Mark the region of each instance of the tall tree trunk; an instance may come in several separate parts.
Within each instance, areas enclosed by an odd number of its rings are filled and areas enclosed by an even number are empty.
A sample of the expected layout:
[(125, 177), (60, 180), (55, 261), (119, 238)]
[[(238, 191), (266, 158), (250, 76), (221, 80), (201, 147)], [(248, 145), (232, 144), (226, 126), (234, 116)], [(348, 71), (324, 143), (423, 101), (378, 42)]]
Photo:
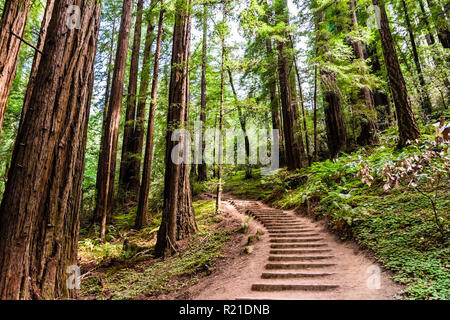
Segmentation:
[[(179, 164), (172, 161), (172, 153), (178, 144), (183, 145), (187, 137), (181, 137), (179, 142), (171, 141), (174, 130), (184, 127), (189, 117), (188, 107), (189, 101), (189, 72), (191, 29), (191, 0), (177, 0), (176, 4), (175, 21), (173, 36), (172, 58), (171, 65), (171, 77), (169, 89), (169, 107), (167, 119), (167, 127), (166, 140), (164, 201), (161, 225), (158, 234), (155, 250), (157, 256), (164, 256), (172, 254), (177, 250), (177, 241), (185, 238), (198, 231), (192, 204), (192, 197), (189, 178), (189, 165), (185, 163)], [(181, 147), (179, 155), (184, 158), (185, 147)]]
[[(303, 128), (305, 136), (306, 151), (306, 155), (308, 159), (308, 163), (310, 164), (311, 163), (310, 152), (310, 145), (308, 132), (306, 116), (304, 101), (304, 97), (303, 92), (301, 79), (296, 56), (294, 55), (293, 57), (295, 72), (297, 80), (298, 90), (298, 95), (300, 99), (300, 103), (302, 111), (303, 124)], [(294, 50), (294, 46), (293, 44), (292, 37), (290, 37), (290, 41), (292, 49), (293, 50)]]
[[(34, 87), (34, 83), (37, 73), (42, 55), (41, 53), (36, 51), (34, 57), (31, 71), (26, 93), (25, 96), (21, 115), (20, 126), (23, 124), (23, 121), (30, 102), (32, 92)], [(50, 22), (54, 6), (55, 0), (48, 0), (41, 25), (39, 37), (37, 47), (38, 50), (42, 52), (44, 45), (48, 27)]]
[[(207, 66), (207, 49), (208, 41), (207, 26), (208, 26), (207, 22), (208, 14), (207, 4), (206, 0), (203, 4), (202, 31), (203, 32), (202, 39), (202, 64), (201, 87), (201, 101), (200, 120), (202, 123), (202, 133), (204, 133), (206, 122), (206, 108), (207, 82), (206, 78)], [(207, 167), (206, 163), (203, 158), (203, 155), (205, 147), (205, 143), (202, 138), (201, 144), (202, 162), (198, 166), (198, 181), (203, 182), (207, 180)]]
[(165, 10), (163, 6), (165, 0), (161, 0), (161, 7), (158, 25), (158, 30), (156, 47), (155, 52), (155, 59), (153, 71), (153, 79), (151, 93), (151, 98), (148, 123), (147, 132), (144, 161), (142, 181), (140, 189), (137, 213), (135, 223), (135, 228), (139, 229), (148, 224), (147, 216), (148, 214), (148, 200), (150, 189), (150, 181), (152, 169), (153, 145), (154, 125), (156, 108), (158, 83), (160, 59), (164, 16)]
[[(219, 118), (219, 132), (223, 132), (224, 114), (224, 89), (225, 67), (226, 50), (225, 45), (225, 32), (223, 29), (221, 32), (221, 47), (222, 51), (221, 64), (221, 70), (220, 93)], [(223, 187), (222, 185), (223, 163), (223, 140), (219, 141), (218, 158), (218, 181), (216, 195), (216, 214), (221, 213), (221, 203)], [(226, 26), (226, 2), (223, 2), (223, 25)]]
[(407, 6), (405, 0), (401, 0), (403, 6), (406, 24), (410, 39), (413, 54), (413, 58), (418, 76), (419, 78), (420, 88), (419, 90), (421, 103), (423, 111), (428, 115), (430, 115), (432, 111), (432, 107), (431, 102), (426, 85), (417, 49), (416, 42), (408, 11)]
[(389, 83), (396, 108), (397, 119), (400, 139), (399, 140), (399, 145), (401, 146), (405, 145), (408, 140), (414, 140), (420, 137), (420, 132), (414, 117), (414, 115), (409, 102), (406, 85), (401, 68), (399, 63), (395, 46), (390, 29), (387, 15), (383, 0), (372, 0), (374, 5), (380, 6), (380, 28), (379, 30), (385, 63), (389, 79)]
[[(366, 145), (371, 145), (376, 144), (378, 140), (376, 130), (376, 111), (373, 102), (373, 98), (372, 93), (368, 87), (364, 87), (360, 89), (359, 95), (364, 99), (367, 108), (369, 112), (360, 114), (362, 118), (361, 125), (361, 133), (358, 139), (358, 144), (363, 146)], [(359, 33), (359, 29), (357, 17), (356, 12), (356, 5), (354, 0), (349, 0), (349, 8), (351, 12), (351, 23), (352, 27), (355, 32)], [(353, 50), (356, 58), (363, 61), (365, 60), (363, 50), (362, 43), (360, 40), (352, 41)]]
[(15, 77), (21, 44), (21, 41), (18, 37), (22, 38), (24, 33), (28, 15), (31, 5), (31, 0), (24, 0), (20, 1), (16, 0), (6, 0), (4, 5), (2, 17), (0, 23), (0, 136), (2, 129), (8, 97)]
[(245, 177), (246, 179), (250, 179), (252, 176), (252, 169), (249, 162), (250, 162), (249, 157), (250, 159), (250, 143), (249, 138), (247, 135), (246, 125), (247, 121), (246, 118), (242, 112), (242, 107), (240, 104), (235, 86), (234, 85), (231, 69), (227, 67), (228, 76), (229, 76), (230, 83), (237, 108), (238, 114), (238, 118), (241, 128), (242, 132), (244, 133), (245, 155), (246, 172)]
[[(61, 0), (56, 2), (54, 8), (27, 113), (15, 144), (9, 178), (0, 208), (0, 299), (53, 299), (59, 297), (74, 297), (75, 293), (67, 288), (67, 267), (77, 264), (77, 256), (79, 215), (82, 193), (82, 181), (84, 168), (88, 119), (94, 79), (93, 70), (100, 20), (100, 5), (87, 0)], [(77, 5), (82, 9), (80, 29), (69, 30), (66, 23), (67, 7), (73, 4)]]
[[(140, 159), (141, 154), (136, 154), (134, 148), (133, 134), (136, 124), (136, 100), (138, 83), (139, 63), (141, 40), (143, 9), (144, 0), (138, 0), (136, 11), (136, 17), (129, 76), (129, 80), (125, 121), (123, 137), (122, 152), (119, 179), (119, 196), (124, 203), (128, 201), (132, 203), (136, 203), (139, 189), (139, 168), (136, 168), (134, 159)], [(140, 160), (137, 162), (140, 164)]]
[(437, 6), (434, 0), (427, 0), (427, 3), (432, 13), (432, 17), (437, 30), (438, 38), (444, 48), (449, 49), (450, 47), (450, 28), (446, 19), (445, 14), (439, 3)]
[(318, 162), (319, 160), (319, 154), (318, 156), (319, 149), (318, 130), (317, 131), (318, 126), (317, 107), (317, 96), (318, 86), (317, 88), (318, 69), (316, 65), (314, 68), (314, 98), (313, 96), (314, 119), (314, 161)]
[(133, 0), (124, 0), (123, 5), (121, 21), (119, 32), (111, 91), (106, 124), (106, 131), (101, 142), (101, 147), (98, 166), (97, 183), (97, 191), (95, 215), (97, 221), (101, 221), (100, 237), (104, 242), (106, 235), (106, 224), (108, 216), (112, 215), (114, 192), (114, 186), (118, 140), (120, 120), (120, 112), (122, 103), (123, 87), (127, 56), (131, 20), (132, 16)]
[[(336, 74), (332, 71), (321, 70), (320, 73), (324, 99), (324, 109), (326, 125), (328, 148), (330, 153), (330, 157), (333, 158), (337, 156), (339, 152), (345, 149), (347, 145), (347, 135), (346, 126), (344, 120), (340, 94), (337, 82)], [(319, 31), (319, 35), (317, 40), (320, 55), (325, 54), (331, 62), (332, 62), (332, 58), (326, 54), (328, 50), (327, 45), (327, 35)], [(316, 27), (320, 28), (319, 23), (325, 22), (325, 16), (323, 12), (319, 12), (318, 22)]]
[[(278, 140), (280, 144), (280, 166), (285, 166), (284, 148), (282, 144), (283, 139), (280, 116), (280, 112), (279, 97), (277, 91), (277, 78), (278, 76), (276, 63), (272, 63), (269, 69), (269, 73), (267, 75), (268, 83), (267, 83), (270, 96), (271, 113), (272, 125), (273, 130), (278, 130), (278, 135)], [(270, 38), (266, 38), (267, 59), (271, 62), (275, 60), (272, 44), (272, 40)], [(274, 135), (273, 140), (277, 139)]]
[[(290, 80), (290, 63), (291, 57), (289, 53), (289, 49), (283, 40), (277, 40), (278, 60), (278, 69), (280, 90), (282, 107), (284, 138), (284, 145), (286, 153), (286, 162), (289, 170), (295, 170), (304, 166), (305, 155), (299, 143), (302, 138), (297, 134), (300, 128), (298, 126), (298, 118), (295, 117), (297, 113), (292, 102), (292, 94)], [(289, 19), (286, 0), (277, 0), (275, 3), (275, 12), (277, 22), (282, 22), (289, 26)], [(287, 39), (287, 35), (286, 31), (282, 31), (280, 36), (281, 36)]]

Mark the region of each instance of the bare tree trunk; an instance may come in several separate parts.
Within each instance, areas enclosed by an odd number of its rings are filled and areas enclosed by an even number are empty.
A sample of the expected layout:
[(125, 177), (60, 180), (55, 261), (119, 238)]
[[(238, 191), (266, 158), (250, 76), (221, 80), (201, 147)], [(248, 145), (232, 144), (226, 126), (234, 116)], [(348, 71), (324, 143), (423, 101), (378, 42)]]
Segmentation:
[[(82, 194), (82, 181), (84, 168), (88, 119), (94, 79), (93, 70), (101, 12), (100, 5), (87, 0), (61, 0), (56, 2), (49, 27), (29, 106), (15, 144), (9, 178), (0, 208), (0, 299), (52, 299), (60, 297), (74, 297), (76, 292), (67, 288), (67, 267), (77, 264), (77, 256), (79, 217)], [(77, 5), (82, 9), (80, 29), (69, 30), (66, 23), (67, 7), (73, 4)]]
[[(161, 226), (159, 230), (155, 249), (156, 255), (161, 256), (170, 255), (177, 251), (177, 241), (185, 238), (197, 232), (197, 228), (192, 203), (192, 197), (189, 179), (189, 165), (185, 163), (178, 164), (172, 161), (172, 153), (176, 147), (184, 146), (186, 137), (181, 137), (178, 142), (172, 140), (172, 135), (175, 130), (184, 127), (189, 117), (188, 107), (189, 101), (189, 70), (191, 30), (191, 0), (177, 0), (176, 5), (171, 67), (171, 77), (169, 93), (169, 107), (167, 119), (166, 147), (165, 164), (166, 165), (164, 195), (164, 203)], [(181, 147), (178, 156), (185, 158), (184, 152), (188, 152), (185, 147)]]
[(416, 42), (409, 15), (407, 7), (405, 0), (401, 0), (403, 6), (406, 24), (410, 39), (411, 46), (413, 54), (413, 58), (416, 68), (417, 73), (419, 78), (420, 87), (419, 91), (422, 108), (427, 115), (431, 115), (432, 110), (432, 106), (431, 101), (429, 96), (420, 61), (417, 49)]
[(120, 120), (120, 112), (122, 103), (123, 87), (128, 47), (131, 20), (133, 4), (133, 0), (124, 0), (117, 48), (111, 90), (111, 95), (108, 108), (106, 132), (105, 132), (102, 140), (98, 167), (97, 192), (96, 207), (95, 211), (96, 221), (101, 220), (100, 238), (104, 241), (106, 236), (106, 228), (107, 218), (112, 215), (114, 192), (114, 186), (118, 140)]
[[(142, 28), (143, 6), (144, 0), (138, 0), (136, 11), (136, 17), (129, 76), (129, 80), (125, 121), (123, 137), (122, 152), (119, 179), (119, 196), (123, 203), (127, 202), (136, 203), (139, 190), (139, 168), (136, 167), (134, 159), (140, 158), (141, 154), (136, 154), (134, 148), (133, 134), (136, 124), (136, 100), (138, 83), (139, 63)], [(137, 162), (140, 164), (140, 160)]]
[[(153, 79), (151, 93), (151, 98), (148, 123), (143, 172), (142, 181), (140, 189), (137, 214), (135, 224), (135, 228), (139, 229), (148, 224), (147, 216), (148, 214), (148, 200), (150, 189), (150, 181), (152, 169), (153, 146), (154, 126), (157, 98), (158, 80), (159, 74), (160, 56), (162, 40), (163, 25), (165, 9), (162, 6), (160, 13), (158, 25), (158, 30), (156, 47), (155, 52), (155, 58), (153, 74)], [(161, 5), (164, 6), (164, 0), (161, 0)]]
[(2, 129), (8, 96), (15, 77), (21, 44), (19, 37), (22, 38), (24, 33), (26, 23), (31, 4), (31, 0), (24, 0), (20, 1), (16, 0), (6, 0), (4, 5), (2, 17), (0, 23), (0, 136)]
[[(208, 12), (207, 7), (207, 3), (206, 0), (203, 4), (203, 9), (202, 26), (203, 30), (202, 41), (202, 64), (201, 87), (201, 104), (200, 119), (202, 123), (202, 137), (205, 131), (206, 119), (206, 106), (207, 84), (206, 76), (207, 68), (207, 48), (208, 42), (207, 25), (207, 16)], [(207, 167), (206, 163), (203, 158), (203, 155), (205, 147), (205, 143), (202, 138), (201, 142), (202, 162), (198, 166), (198, 181), (203, 182), (207, 180)]]
[(382, 47), (389, 80), (389, 83), (396, 108), (398, 126), (400, 139), (399, 140), (399, 145), (401, 146), (405, 145), (408, 140), (414, 140), (420, 137), (420, 132), (414, 117), (414, 115), (409, 102), (406, 85), (401, 68), (399, 63), (395, 46), (390, 29), (387, 15), (383, 1), (377, 0), (372, 0), (374, 5), (379, 6), (381, 11), (380, 22), (380, 29), (379, 29)]
[[(22, 110), (20, 123), (19, 128), (22, 124), (30, 101), (32, 92), (34, 87), (34, 83), (42, 56), (41, 52), (35, 52), (35, 54), (28, 84), (27, 89), (25, 96)], [(42, 52), (44, 45), (47, 32), (54, 6), (55, 0), (48, 0), (47, 3), (43, 19), (41, 23), (39, 38), (37, 46), (37, 49)]]

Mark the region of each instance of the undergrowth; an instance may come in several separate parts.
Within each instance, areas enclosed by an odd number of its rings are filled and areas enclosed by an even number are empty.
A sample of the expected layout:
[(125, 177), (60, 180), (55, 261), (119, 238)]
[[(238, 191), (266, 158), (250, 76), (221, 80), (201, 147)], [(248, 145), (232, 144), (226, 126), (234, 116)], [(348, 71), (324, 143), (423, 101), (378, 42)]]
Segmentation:
[[(260, 176), (258, 170), (253, 171), (254, 179), (244, 179), (245, 172), (241, 171), (225, 179), (225, 191), (231, 192), (239, 196), (263, 200), (272, 205), (287, 209), (293, 209), (318, 219), (326, 219), (329, 228), (343, 239), (354, 239), (364, 248), (373, 252), (376, 260), (395, 273), (394, 280), (406, 285), (403, 295), (406, 299), (450, 299), (450, 241), (448, 235), (450, 228), (450, 215), (449, 178), (448, 174), (439, 184), (433, 185), (433, 189), (424, 194), (408, 186), (400, 185), (389, 191), (385, 190), (386, 179), (381, 172), (387, 163), (393, 165), (409, 157), (413, 157), (431, 149), (443, 156), (439, 162), (434, 160), (428, 164), (431, 168), (430, 172), (448, 170), (449, 155), (433, 143), (434, 137), (425, 135), (422, 141), (399, 150), (395, 148), (396, 140), (390, 135), (382, 137), (382, 145), (371, 150), (361, 149), (351, 154), (343, 154), (337, 159), (313, 163), (311, 167), (292, 172), (281, 169), (273, 176)], [(445, 229), (444, 238), (436, 222), (430, 201), (431, 194), (436, 195), (436, 209), (439, 221)], [(361, 179), (359, 173), (364, 168), (370, 169), (371, 177), (370, 183)], [(426, 179), (433, 179), (432, 173)]]

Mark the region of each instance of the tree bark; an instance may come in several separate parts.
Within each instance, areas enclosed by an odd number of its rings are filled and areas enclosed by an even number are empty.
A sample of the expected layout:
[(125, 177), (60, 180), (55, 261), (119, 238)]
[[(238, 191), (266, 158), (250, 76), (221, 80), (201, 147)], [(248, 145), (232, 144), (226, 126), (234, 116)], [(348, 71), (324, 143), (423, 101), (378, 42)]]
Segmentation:
[(153, 74), (153, 79), (151, 93), (151, 98), (148, 123), (144, 162), (142, 181), (140, 189), (137, 213), (135, 223), (135, 228), (139, 229), (148, 224), (147, 215), (148, 217), (148, 200), (150, 189), (150, 181), (152, 169), (153, 146), (154, 126), (156, 108), (158, 83), (160, 59), (164, 16), (165, 10), (163, 6), (165, 0), (161, 0), (161, 5), (162, 5), (159, 18), (158, 27), (157, 40), (155, 52), (155, 58)]
[(107, 218), (112, 215), (114, 192), (114, 186), (118, 140), (120, 120), (120, 112), (122, 103), (123, 87), (128, 47), (131, 20), (133, 4), (133, 0), (124, 0), (123, 5), (121, 21), (119, 32), (113, 76), (111, 88), (111, 92), (106, 123), (107, 124), (105, 133), (101, 142), (101, 147), (98, 166), (97, 193), (96, 206), (95, 213), (96, 221), (101, 221), (100, 238), (105, 241), (106, 234), (106, 226)]
[[(34, 83), (37, 73), (42, 55), (41, 53), (36, 51), (33, 61), (32, 67), (28, 84), (27, 89), (24, 100), (19, 127), (22, 126), (28, 106), (30, 102), (32, 92), (34, 87)], [(48, 27), (50, 22), (51, 17), (54, 6), (55, 0), (48, 0), (41, 25), (37, 49), (42, 52), (44, 45)]]
[(11, 87), (15, 78), (18, 61), (21, 44), (21, 40), (17, 37), (23, 37), (28, 15), (31, 5), (31, 0), (25, 0), (19, 1), (17, 0), (6, 0), (4, 5), (2, 17), (0, 23), (0, 136), (4, 119), (7, 102)]
[(387, 15), (383, 1), (377, 0), (372, 0), (374, 5), (380, 6), (380, 28), (379, 30), (385, 63), (388, 75), (389, 83), (396, 108), (397, 119), (399, 131), (399, 146), (404, 146), (408, 140), (414, 140), (420, 137), (420, 132), (414, 117), (414, 115), (409, 102), (406, 85), (400, 65), (390, 29)]
[[(189, 118), (189, 68), (191, 33), (191, 0), (177, 0), (176, 4), (175, 21), (173, 36), (172, 58), (171, 65), (171, 77), (169, 89), (169, 107), (167, 119), (166, 148), (165, 163), (166, 167), (164, 193), (164, 202), (161, 226), (159, 230), (155, 250), (157, 256), (167, 256), (177, 251), (177, 241), (185, 238), (197, 232), (197, 228), (192, 203), (192, 197), (189, 178), (189, 165), (185, 163), (179, 164), (173, 162), (171, 156), (174, 149), (179, 144), (184, 145), (186, 137), (182, 137), (178, 143), (172, 140), (172, 135), (175, 129), (183, 128)], [(181, 158), (185, 156), (186, 148), (182, 147), (179, 154)]]
[(136, 17), (129, 76), (129, 80), (125, 121), (123, 137), (122, 152), (119, 179), (119, 196), (123, 203), (129, 202), (136, 203), (139, 190), (139, 182), (140, 166), (136, 167), (136, 162), (140, 165), (140, 158), (141, 154), (137, 154), (134, 148), (133, 133), (137, 124), (136, 117), (136, 100), (138, 83), (139, 63), (141, 41), (143, 9), (144, 0), (138, 0), (136, 11)]
[[(207, 48), (208, 42), (207, 25), (207, 16), (208, 12), (206, 0), (203, 5), (202, 30), (203, 33), (202, 38), (202, 64), (201, 87), (201, 101), (200, 120), (202, 123), (202, 133), (204, 133), (206, 122), (206, 114), (207, 82), (206, 78), (207, 66)], [(202, 159), (202, 163), (198, 164), (198, 174), (197, 178), (199, 182), (203, 182), (207, 180), (207, 167), (206, 163), (203, 158), (203, 155), (205, 147), (205, 143), (202, 138), (201, 145)]]
[[(84, 168), (88, 119), (94, 79), (93, 70), (101, 12), (100, 5), (87, 0), (60, 0), (55, 3), (42, 55), (31, 96), (29, 107), (16, 140), (8, 182), (0, 208), (0, 299), (52, 299), (60, 297), (74, 297), (76, 293), (67, 287), (67, 266), (77, 265), (77, 256), (79, 216), (82, 194), (82, 181)], [(73, 4), (78, 5), (82, 11), (80, 29), (69, 30), (66, 23), (67, 7)]]
[[(287, 37), (286, 31), (282, 31), (280, 35), (286, 40), (277, 40), (278, 60), (278, 70), (280, 90), (282, 106), (284, 147), (285, 147), (287, 168), (290, 170), (295, 170), (303, 167), (305, 163), (305, 156), (302, 149), (300, 148), (299, 141), (303, 139), (298, 134), (298, 120), (292, 99), (292, 94), (290, 82), (290, 63), (291, 57), (289, 53), (289, 49), (286, 45)], [(277, 23), (282, 22), (288, 25), (289, 23), (289, 19), (286, 0), (277, 0), (275, 3), (275, 11)]]
[(413, 54), (413, 58), (419, 79), (420, 87), (419, 91), (422, 108), (427, 115), (431, 115), (432, 110), (432, 106), (430, 98), (428, 92), (427, 87), (423, 73), (417, 49), (416, 42), (408, 11), (408, 9), (405, 0), (401, 0), (404, 11), (406, 25), (410, 39), (411, 46)]

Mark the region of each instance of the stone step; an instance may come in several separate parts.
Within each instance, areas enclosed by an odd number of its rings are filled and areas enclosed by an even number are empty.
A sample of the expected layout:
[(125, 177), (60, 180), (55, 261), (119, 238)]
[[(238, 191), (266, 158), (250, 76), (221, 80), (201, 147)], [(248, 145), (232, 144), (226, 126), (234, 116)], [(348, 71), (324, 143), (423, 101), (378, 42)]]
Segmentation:
[(290, 243), (292, 244), (286, 243), (288, 244), (271, 244), (270, 248), (273, 249), (285, 249), (304, 248), (310, 248), (325, 247), (328, 245), (324, 243)]
[(290, 228), (295, 227), (293, 228), (301, 227), (310, 228), (310, 226), (303, 223), (265, 223), (265, 226), (268, 228), (276, 229), (285, 228)]
[(263, 279), (286, 279), (317, 278), (330, 276), (336, 274), (334, 273), (263, 273), (261, 277)]
[(277, 239), (270, 239), (270, 242), (275, 243), (288, 243), (307, 242), (313, 242), (325, 240), (322, 238), (309, 238), (307, 237), (303, 239), (299, 238), (295, 238)]
[(333, 256), (269, 256), (269, 261), (284, 261), (288, 262), (299, 261), (305, 261), (318, 260), (322, 260), (331, 259), (335, 257)]
[(311, 229), (306, 229), (300, 228), (298, 229), (283, 229), (279, 230), (275, 229), (268, 230), (269, 234), (286, 234), (293, 233), (291, 234), (298, 233), (304, 233), (313, 232), (317, 230)]
[(299, 237), (313, 237), (321, 235), (317, 233), (287, 233), (285, 234), (270, 234), (270, 237), (273, 238), (282, 238)]
[(272, 270), (298, 270), (302, 269), (321, 268), (325, 268), (335, 266), (337, 265), (333, 263), (285, 263), (287, 264), (281, 263), (274, 263), (270, 264), (266, 264), (265, 269)]
[(255, 284), (251, 286), (253, 291), (286, 291), (290, 290), (299, 291), (324, 291), (337, 289), (339, 287), (338, 285), (324, 284), (299, 285), (295, 284)]
[(333, 251), (330, 249), (309, 249), (291, 250), (287, 249), (289, 250), (283, 249), (285, 250), (270, 250), (270, 254), (288, 254), (286, 255), (293, 254), (304, 254), (321, 253), (325, 253)]

